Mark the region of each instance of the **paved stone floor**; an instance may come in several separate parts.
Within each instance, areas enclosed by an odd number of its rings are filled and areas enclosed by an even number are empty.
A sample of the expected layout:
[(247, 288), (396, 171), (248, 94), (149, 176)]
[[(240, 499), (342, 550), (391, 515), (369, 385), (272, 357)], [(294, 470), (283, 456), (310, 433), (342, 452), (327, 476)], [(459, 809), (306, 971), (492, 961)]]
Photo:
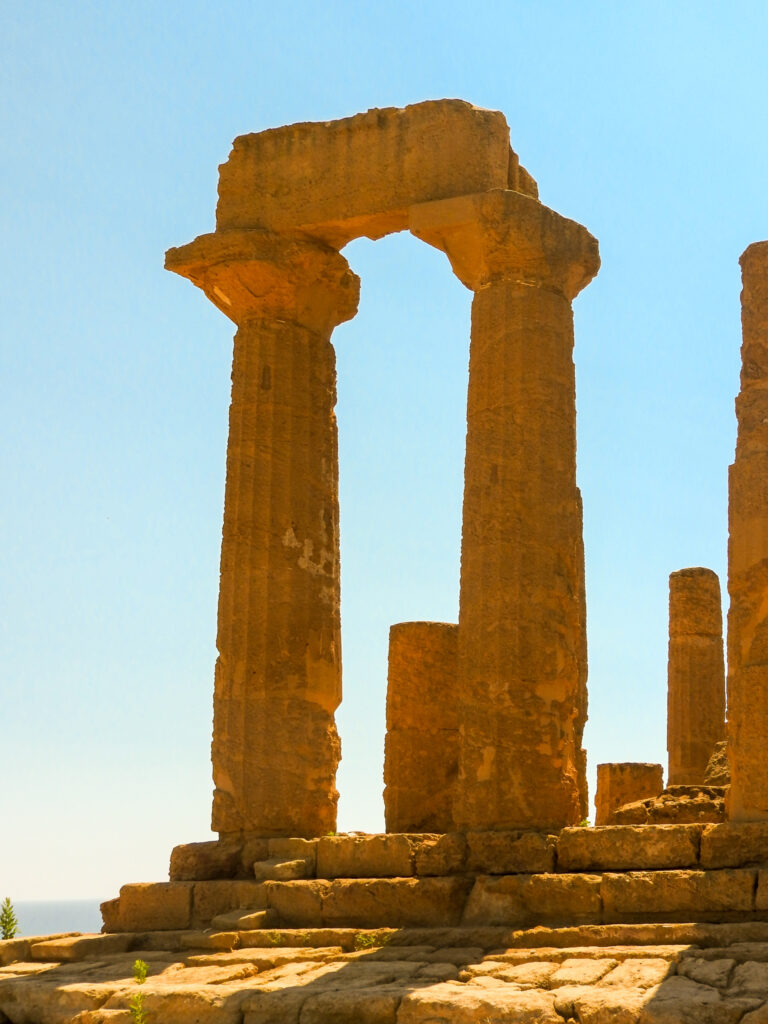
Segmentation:
[[(612, 938), (603, 931), (582, 929), (585, 945), (488, 948), (482, 945), (394, 944), (405, 936), (339, 930), (344, 946), (270, 946), (187, 952), (132, 948), (113, 952), (123, 936), (68, 937), (19, 948), (59, 960), (21, 959), (0, 968), (0, 1020), (21, 1024), (131, 1024), (130, 999), (143, 991), (147, 1024), (468, 1024), (528, 1023), (551, 1024), (768, 1024), (768, 941), (741, 941), (755, 925), (711, 926), (701, 934), (708, 944), (722, 939), (723, 945), (635, 942), (648, 933), (616, 928), (614, 934), (632, 944), (590, 944)], [(138, 957), (148, 962), (148, 979), (140, 990), (133, 978), (133, 963)], [(562, 941), (577, 929), (534, 934), (531, 939)], [(686, 926), (658, 926), (659, 934), (684, 935)], [(274, 941), (300, 939), (300, 935), (275, 932)], [(435, 942), (445, 942), (451, 935), (444, 930), (434, 935)], [(206, 937), (211, 946), (222, 940), (212, 933)], [(457, 940), (473, 934), (455, 930)], [(206, 941), (198, 932), (190, 941)]]

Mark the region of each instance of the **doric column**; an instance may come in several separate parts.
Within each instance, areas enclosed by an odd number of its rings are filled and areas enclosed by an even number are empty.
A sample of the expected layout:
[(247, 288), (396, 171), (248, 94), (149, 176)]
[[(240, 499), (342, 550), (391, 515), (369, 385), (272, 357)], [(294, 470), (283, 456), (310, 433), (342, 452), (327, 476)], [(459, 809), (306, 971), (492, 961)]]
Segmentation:
[(716, 574), (707, 568), (687, 568), (672, 573), (669, 578), (669, 632), (667, 730), (668, 772), (667, 785), (701, 785), (715, 745), (725, 738), (725, 681), (720, 584)]
[(334, 777), (341, 752), (333, 714), (341, 699), (338, 485), (335, 354), (329, 339), (335, 325), (355, 315), (360, 283), (340, 254), (321, 245), (253, 230), (210, 234), (167, 254), (166, 267), (191, 279), (238, 325), (234, 348), (221, 565), (212, 754), (214, 785), (212, 829), (219, 832), (303, 836), (322, 835), (335, 828), (337, 796)]
[(750, 245), (741, 257), (743, 289), (741, 294), (743, 330), (741, 388), (736, 404), (738, 428), (735, 460), (729, 473), (729, 579), (730, 609), (728, 617), (728, 756), (732, 781), (726, 800), (730, 820), (768, 820), (768, 759), (765, 752), (768, 733), (768, 241)]
[(407, 622), (394, 625), (390, 628), (384, 780), (386, 787), (384, 793), (386, 827), (388, 832), (448, 832), (453, 830), (453, 790), (458, 764), (458, 726), (455, 702), (458, 625), (433, 622)]
[(586, 651), (581, 503), (576, 483), (576, 420), (571, 299), (593, 278), (599, 266), (597, 242), (583, 227), (554, 213), (534, 199), (515, 192), (500, 190), (411, 208), (411, 231), (446, 252), (458, 277), (473, 290), (460, 594), (458, 710), (461, 748), (454, 811), (457, 827), (481, 829), (556, 828), (580, 821), (587, 813), (581, 736), (586, 715)]

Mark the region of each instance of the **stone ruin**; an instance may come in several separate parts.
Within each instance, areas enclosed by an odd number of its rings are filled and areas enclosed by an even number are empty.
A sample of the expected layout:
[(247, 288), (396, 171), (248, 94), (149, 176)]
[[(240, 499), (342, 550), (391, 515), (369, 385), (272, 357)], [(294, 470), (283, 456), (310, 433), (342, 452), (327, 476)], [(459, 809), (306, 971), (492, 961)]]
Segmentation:
[[(768, 648), (768, 241), (750, 246), (743, 255), (743, 346), (736, 457), (730, 473), (728, 714), (719, 580), (708, 568), (685, 568), (670, 575), (667, 789), (661, 764), (598, 765), (596, 828), (589, 827), (583, 730), (587, 715), (586, 622), (581, 498), (576, 483), (576, 413), (571, 302), (599, 271), (598, 243), (584, 228), (541, 204), (535, 182), (511, 148), (505, 117), (458, 101), (437, 101), (241, 136), (221, 169), (215, 231), (167, 253), (166, 268), (192, 280), (235, 325), (214, 698), (212, 827), (219, 839), (175, 847), (168, 882), (126, 884), (103, 908), (103, 935), (18, 939), (0, 948), (0, 1022), (123, 1024), (134, 989), (125, 967), (139, 952), (151, 962), (147, 1007), (167, 1024), (326, 1024), (466, 1024), (470, 1022), (768, 1022)], [(406, 230), (444, 253), (458, 279), (473, 292), (458, 623), (402, 622), (390, 630), (385, 766), (385, 835), (336, 834), (336, 771), (341, 752), (333, 714), (341, 701), (339, 508), (334, 328), (356, 313), (360, 283), (339, 251), (352, 239)]]

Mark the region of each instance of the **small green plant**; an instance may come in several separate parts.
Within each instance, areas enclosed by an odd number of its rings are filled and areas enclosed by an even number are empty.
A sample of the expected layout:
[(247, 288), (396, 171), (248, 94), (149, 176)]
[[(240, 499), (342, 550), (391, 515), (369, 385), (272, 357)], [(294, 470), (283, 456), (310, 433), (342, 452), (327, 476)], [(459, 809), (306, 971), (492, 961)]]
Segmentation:
[(360, 932), (355, 936), (354, 945), (354, 949), (359, 951), (382, 946), (386, 944), (389, 940), (389, 936), (376, 932)]
[(273, 946), (280, 946), (284, 941), (280, 933), (273, 931), (264, 932), (263, 939), (265, 946), (275, 947)]
[(578, 823), (578, 827), (585, 828), (591, 827), (590, 819), (584, 818)]
[[(148, 1019), (144, 1007), (144, 992), (137, 992), (131, 999), (129, 1003), (129, 1008), (132, 1020), (136, 1024), (148, 1024)], [(149, 968), (148, 963), (138, 958), (134, 963), (133, 968), (134, 979), (137, 985), (143, 985), (146, 980)]]
[(0, 906), (0, 937), (5, 940), (14, 938), (18, 931), (18, 922), (10, 898), (7, 896)]

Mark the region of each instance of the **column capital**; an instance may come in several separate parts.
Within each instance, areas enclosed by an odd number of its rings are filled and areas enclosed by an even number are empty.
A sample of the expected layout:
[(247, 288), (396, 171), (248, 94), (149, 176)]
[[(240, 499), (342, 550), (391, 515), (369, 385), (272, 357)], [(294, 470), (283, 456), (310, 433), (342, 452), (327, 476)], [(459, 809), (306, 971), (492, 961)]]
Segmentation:
[(320, 243), (256, 229), (216, 231), (200, 236), (187, 245), (169, 249), (166, 254), (165, 268), (187, 278), (200, 288), (219, 309), (239, 326), (253, 320), (286, 320), (317, 331), (329, 332), (338, 324), (353, 318), (357, 311), (360, 279), (350, 269), (346, 260), (339, 252)]
[(409, 228), (414, 235), (446, 253), (455, 273), (468, 288), (476, 291), (497, 280), (516, 281), (525, 284), (551, 287), (572, 300), (595, 276), (600, 266), (597, 240), (581, 225), (561, 216), (535, 199), (514, 191), (498, 189), (487, 192), (414, 205), (409, 211)]

